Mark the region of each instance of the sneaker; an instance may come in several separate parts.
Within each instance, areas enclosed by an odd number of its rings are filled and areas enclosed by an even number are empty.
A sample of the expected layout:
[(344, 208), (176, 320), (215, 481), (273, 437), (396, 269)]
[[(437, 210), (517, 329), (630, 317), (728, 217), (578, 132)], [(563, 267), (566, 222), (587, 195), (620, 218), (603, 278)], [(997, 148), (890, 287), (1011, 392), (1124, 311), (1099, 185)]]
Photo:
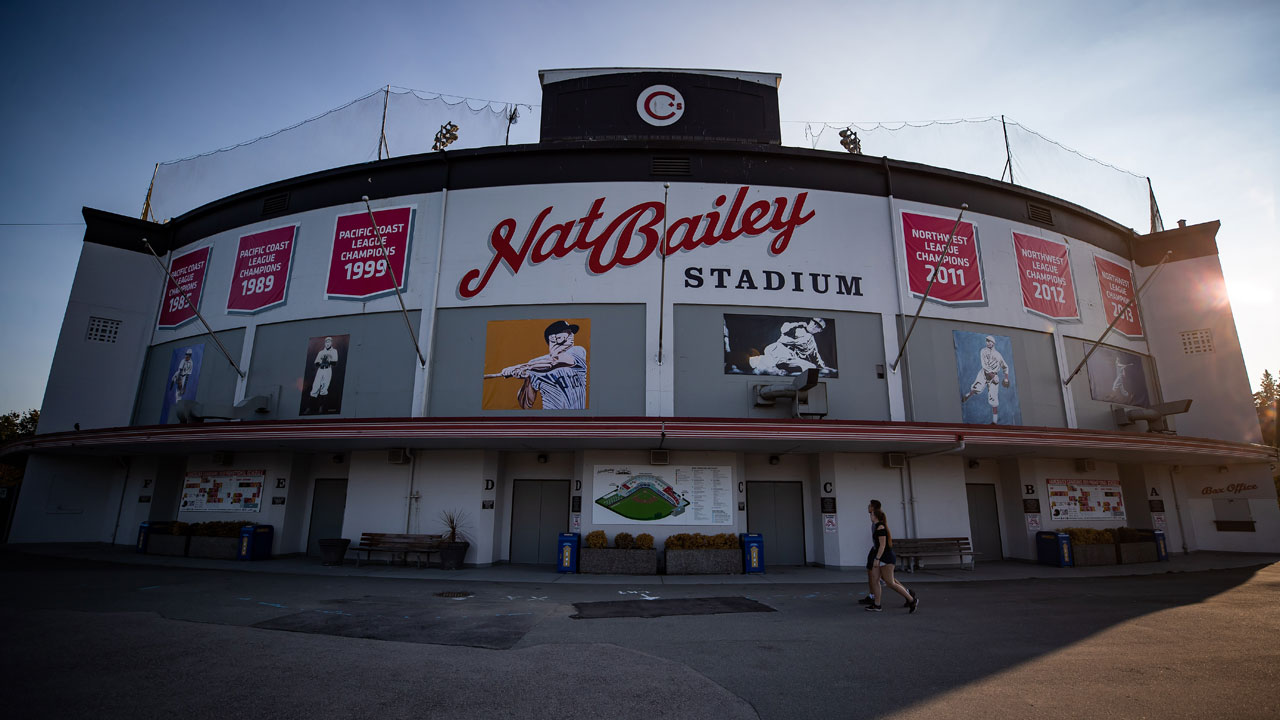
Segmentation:
[(915, 612), (918, 606), (919, 602), (919, 598), (913, 596), (912, 600), (909, 605), (909, 615)]
[(875, 600), (874, 596), (868, 595), (858, 601), (859, 604), (864, 605), (875, 605)]
[(879, 605), (876, 605), (867, 605), (863, 610), (870, 612), (881, 612), (883, 608)]
[(903, 608), (907, 608), (911, 606), (912, 601), (916, 599), (916, 592), (912, 589), (908, 589), (909, 593), (911, 597), (911, 599), (904, 601)]

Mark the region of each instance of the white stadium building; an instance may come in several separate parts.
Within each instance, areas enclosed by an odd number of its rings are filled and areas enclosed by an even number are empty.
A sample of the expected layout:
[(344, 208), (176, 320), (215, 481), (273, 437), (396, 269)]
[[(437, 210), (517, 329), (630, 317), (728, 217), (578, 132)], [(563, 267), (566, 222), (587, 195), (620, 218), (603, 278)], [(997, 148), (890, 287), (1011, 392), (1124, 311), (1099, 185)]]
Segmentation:
[[(135, 542), (140, 522), (226, 520), (274, 526), (274, 554), (315, 552), (318, 539), (373, 533), (439, 533), (441, 511), (462, 511), (470, 565), (555, 562), (558, 532), (648, 532), (660, 543), (673, 533), (762, 533), (767, 564), (861, 569), (869, 543), (866, 501), (880, 499), (896, 537), (969, 537), (981, 559), (1036, 559), (1035, 532), (1065, 527), (1161, 529), (1171, 551), (1280, 551), (1280, 512), (1271, 478), (1277, 451), (1263, 446), (1215, 245), (1216, 221), (1140, 234), (1084, 207), (1014, 184), (889, 158), (781, 146), (777, 74), (651, 69), (544, 70), (540, 142), (412, 155), (325, 170), (228, 195), (160, 224), (85, 208), (86, 234), (35, 437), (1, 449), (29, 457), (9, 542)], [(679, 495), (679, 513), (636, 519), (597, 503), (637, 474), (654, 477)]]

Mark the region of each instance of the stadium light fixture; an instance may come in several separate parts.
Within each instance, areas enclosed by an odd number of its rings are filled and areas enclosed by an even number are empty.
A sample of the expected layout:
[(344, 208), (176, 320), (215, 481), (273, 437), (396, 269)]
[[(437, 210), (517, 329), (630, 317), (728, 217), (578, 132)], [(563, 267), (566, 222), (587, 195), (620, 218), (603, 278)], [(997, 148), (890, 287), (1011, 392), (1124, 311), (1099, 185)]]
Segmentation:
[(852, 131), (851, 127), (846, 127), (839, 132), (840, 139), (840, 143), (850, 154), (862, 154), (861, 142), (857, 135), (856, 131)]
[(435, 135), (432, 149), (435, 151), (441, 151), (458, 139), (459, 126), (451, 122), (446, 122)]

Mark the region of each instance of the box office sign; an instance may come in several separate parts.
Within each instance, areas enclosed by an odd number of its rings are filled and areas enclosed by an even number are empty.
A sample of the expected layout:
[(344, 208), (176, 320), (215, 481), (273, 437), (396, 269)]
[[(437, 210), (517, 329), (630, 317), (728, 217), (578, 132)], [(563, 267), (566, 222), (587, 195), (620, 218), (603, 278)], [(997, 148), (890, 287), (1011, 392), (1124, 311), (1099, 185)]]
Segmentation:
[(227, 304), (227, 312), (235, 314), (249, 314), (284, 304), (287, 296), (287, 287), (298, 226), (292, 225), (242, 236), (239, 240)]
[(1024, 308), (1030, 312), (1057, 320), (1073, 320), (1079, 317), (1067, 244), (1053, 240), (1012, 232)]
[(233, 470), (188, 473), (185, 477), (180, 512), (259, 512), (261, 508), (261, 499), (265, 470)]
[(1129, 268), (1096, 255), (1094, 259), (1107, 322), (1116, 321), (1115, 330), (1126, 337), (1135, 338), (1142, 337), (1143, 333), (1136, 301), (1131, 304), (1136, 292), (1132, 273)]
[(200, 302), (210, 254), (210, 247), (205, 247), (170, 259), (169, 274), (162, 299), (162, 306), (158, 321), (158, 327), (162, 329), (170, 329), (179, 327), (196, 318), (196, 307)]
[(946, 304), (976, 304), (986, 302), (980, 267), (977, 234), (974, 224), (966, 222), (956, 223), (955, 218), (946, 218), (903, 212), (902, 217), (905, 255), (910, 292), (916, 296), (923, 296), (928, 288), (929, 299)]
[(368, 212), (338, 216), (333, 240), (326, 293), (329, 298), (364, 300), (395, 292), (394, 276), (402, 292), (407, 287), (406, 270), (413, 222), (414, 208), (410, 206), (374, 211), (377, 232)]

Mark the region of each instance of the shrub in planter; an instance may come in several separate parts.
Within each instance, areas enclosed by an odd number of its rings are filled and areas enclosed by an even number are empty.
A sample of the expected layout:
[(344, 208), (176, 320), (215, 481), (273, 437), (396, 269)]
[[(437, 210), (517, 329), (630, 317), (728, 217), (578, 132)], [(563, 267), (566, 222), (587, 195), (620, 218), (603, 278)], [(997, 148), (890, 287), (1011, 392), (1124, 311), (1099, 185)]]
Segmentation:
[(729, 533), (725, 533), (709, 536), (698, 533), (691, 534), (681, 533), (668, 538), (666, 544), (666, 574), (740, 574), (742, 570), (742, 557), (737, 537)]
[(635, 539), (631, 534), (624, 532), (619, 532), (615, 537), (614, 544), (617, 549), (633, 549), (635, 546)]
[(1109, 529), (1080, 528), (1062, 528), (1059, 532), (1068, 534), (1071, 538), (1073, 558), (1075, 566), (1096, 566), (1116, 564), (1116, 552), (1114, 535)]
[(654, 547), (654, 539), (652, 535), (647, 533), (643, 533), (635, 537), (636, 547), (639, 549), (652, 550)]
[(445, 510), (440, 513), (440, 520), (445, 530), (444, 537), (440, 545), (441, 569), (454, 570), (461, 568), (470, 545), (469, 541), (463, 529), (467, 522), (467, 514), (461, 510)]
[(1117, 558), (1121, 564), (1129, 564), (1159, 561), (1153, 533), (1148, 530), (1141, 530), (1125, 527), (1115, 529)]
[(608, 548), (608, 541), (606, 533), (601, 530), (594, 530), (587, 534), (585, 543), (587, 548), (600, 549)]
[(609, 548), (605, 532), (596, 530), (588, 534), (587, 547), (580, 549), (579, 555), (578, 572), (584, 574), (617, 574), (648, 575), (657, 574), (657, 551), (652, 548), (652, 539), (650, 535), (650, 547), (646, 549), (639, 548), (634, 538), (629, 533), (618, 533), (614, 540), (615, 548)]
[(187, 555), (190, 536), (187, 531), (188, 523), (173, 522), (164, 528), (159, 528), (151, 534), (148, 540), (146, 550), (147, 554), (182, 557)]

